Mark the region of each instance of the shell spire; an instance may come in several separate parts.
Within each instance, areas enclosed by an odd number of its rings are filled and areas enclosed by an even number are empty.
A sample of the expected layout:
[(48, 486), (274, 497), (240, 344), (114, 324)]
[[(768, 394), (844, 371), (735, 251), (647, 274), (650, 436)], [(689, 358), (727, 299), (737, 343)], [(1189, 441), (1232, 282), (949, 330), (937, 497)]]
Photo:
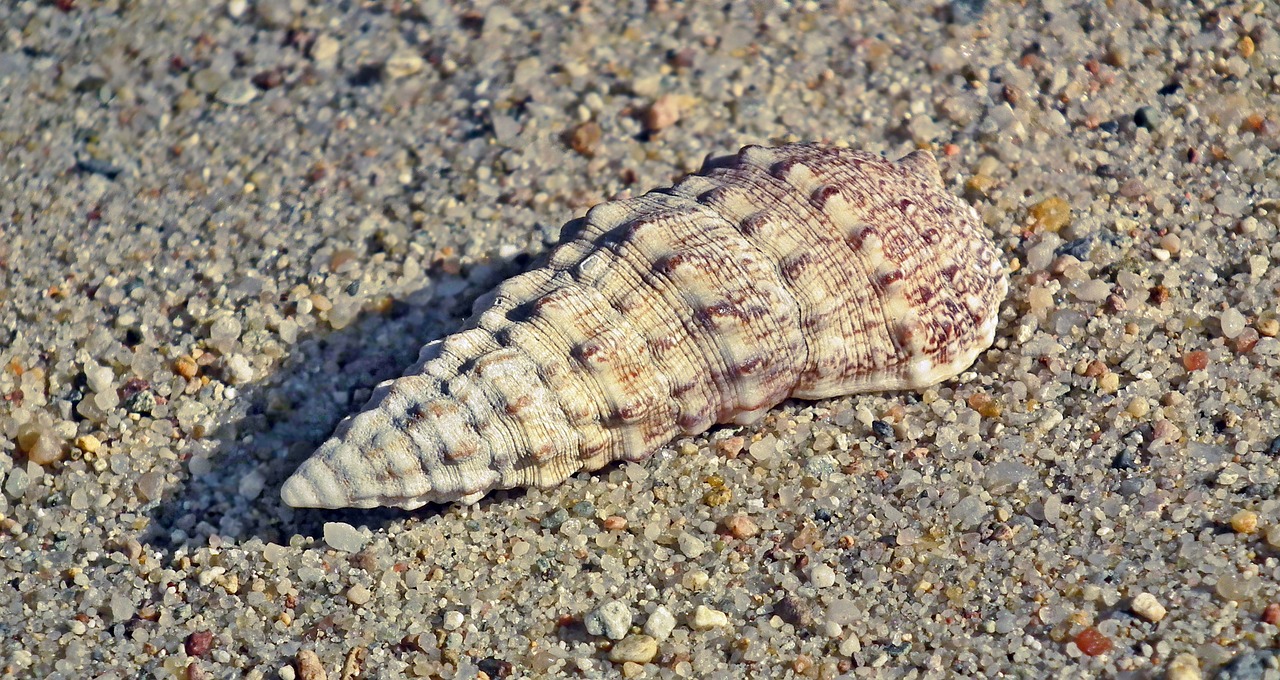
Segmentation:
[(495, 488), (556, 485), (580, 470), (595, 470), (615, 460), (643, 460), (676, 436), (700, 433), (717, 423), (749, 423), (786, 398), (820, 399), (866, 391), (920, 389), (957, 375), (991, 344), (1008, 283), (1004, 269), (973, 208), (944, 189), (934, 157), (919, 150), (894, 163), (872, 154), (811, 144), (747, 147), (734, 156), (709, 160), (702, 170), (668, 189), (596, 206), (566, 229), (567, 236), (540, 267), (510, 279), (477, 301), (461, 331), (427, 345), (404, 377), (379, 384), (363, 411), (342, 421), (333, 436), (287, 480), (280, 493), (289, 506), (325, 508), (391, 506), (412, 509), (431, 502), (473, 502)]

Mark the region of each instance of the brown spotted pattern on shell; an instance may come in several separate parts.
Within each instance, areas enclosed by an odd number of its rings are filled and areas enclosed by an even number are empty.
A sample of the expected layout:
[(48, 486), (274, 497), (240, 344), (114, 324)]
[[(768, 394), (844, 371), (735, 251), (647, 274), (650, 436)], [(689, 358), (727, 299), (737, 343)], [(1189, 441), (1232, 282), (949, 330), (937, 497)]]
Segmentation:
[(974, 210), (944, 189), (934, 158), (922, 150), (893, 162), (862, 152), (801, 143), (772, 148), (748, 146), (734, 156), (709, 160), (703, 170), (668, 189), (597, 206), (565, 228), (566, 238), (541, 266), (509, 280), (478, 300), (462, 331), (426, 345), (406, 376), (378, 385), (364, 411), (348, 418), (281, 488), (284, 502), (298, 507), (418, 507), (428, 502), (475, 501), (494, 488), (556, 485), (579, 470), (595, 470), (615, 460), (643, 460), (676, 436), (700, 433), (717, 423), (749, 423), (786, 398), (818, 399), (869, 391), (923, 388), (960, 373), (992, 342), (1008, 278)]

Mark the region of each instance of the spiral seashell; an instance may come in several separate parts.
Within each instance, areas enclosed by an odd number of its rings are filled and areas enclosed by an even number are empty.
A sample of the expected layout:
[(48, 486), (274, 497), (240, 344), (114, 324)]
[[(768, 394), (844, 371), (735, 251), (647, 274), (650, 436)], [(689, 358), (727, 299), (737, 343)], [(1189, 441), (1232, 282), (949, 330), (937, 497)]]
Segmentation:
[(786, 398), (819, 399), (867, 391), (920, 389), (959, 374), (993, 341), (1000, 304), (1007, 291), (1007, 276), (974, 210), (944, 189), (934, 157), (919, 150), (894, 163), (868, 153), (809, 144), (746, 147), (734, 156), (709, 160), (699, 174), (642, 196), (598, 205), (565, 228), (566, 237), (541, 266), (508, 280), (478, 300), (460, 332), (427, 344), (405, 376), (378, 385), (364, 411), (341, 421), (334, 435), (283, 484), (282, 499), (291, 506), (328, 508), (390, 506), (412, 509), (431, 502), (475, 501), (494, 488), (554, 486), (580, 470), (596, 470), (615, 460), (642, 460), (677, 436), (701, 433), (716, 423), (750, 423)]

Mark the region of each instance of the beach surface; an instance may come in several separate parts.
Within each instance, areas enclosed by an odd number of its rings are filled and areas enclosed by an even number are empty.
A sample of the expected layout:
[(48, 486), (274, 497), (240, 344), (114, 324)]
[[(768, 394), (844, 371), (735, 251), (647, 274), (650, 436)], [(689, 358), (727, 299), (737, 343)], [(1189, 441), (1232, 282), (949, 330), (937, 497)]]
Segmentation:
[[(897, 2), (391, 2), (55, 0), (0, 2), (0, 678), (872, 678), (1280, 678), (1280, 37), (1275, 3), (926, 1)], [(565, 223), (599, 202), (660, 187), (743, 145), (817, 140), (898, 158), (919, 148), (936, 155), (947, 188), (977, 208), (1011, 274), (994, 346), (958, 377), (926, 390), (781, 404), (759, 423), (677, 440), (648, 460), (577, 475), (555, 489), (497, 491), (473, 506), (433, 505), (414, 511), (294, 510), (278, 500), (282, 481), (382, 382), (412, 366), (420, 347), (455, 330), (477, 296), (545, 255)]]

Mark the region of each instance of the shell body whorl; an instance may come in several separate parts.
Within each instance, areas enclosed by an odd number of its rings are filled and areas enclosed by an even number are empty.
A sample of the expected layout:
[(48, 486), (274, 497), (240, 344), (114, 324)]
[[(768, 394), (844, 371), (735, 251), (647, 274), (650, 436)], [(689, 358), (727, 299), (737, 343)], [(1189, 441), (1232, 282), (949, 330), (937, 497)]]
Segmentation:
[(495, 488), (554, 485), (580, 470), (595, 470), (615, 460), (642, 460), (678, 435), (699, 433), (720, 422), (749, 423), (788, 397), (815, 399), (875, 390), (919, 389), (956, 375), (991, 344), (1008, 278), (974, 210), (944, 189), (933, 156), (917, 151), (894, 163), (868, 153), (797, 143), (775, 148), (745, 147), (737, 155), (709, 161), (702, 171), (667, 189), (597, 206), (565, 230), (569, 234), (541, 266), (510, 279), (478, 300), (462, 331), (428, 344), (405, 376), (379, 385), (363, 411), (341, 422), (334, 435), (283, 485), (282, 496), (288, 505), (310, 507), (418, 507), (428, 502), (473, 501)]

